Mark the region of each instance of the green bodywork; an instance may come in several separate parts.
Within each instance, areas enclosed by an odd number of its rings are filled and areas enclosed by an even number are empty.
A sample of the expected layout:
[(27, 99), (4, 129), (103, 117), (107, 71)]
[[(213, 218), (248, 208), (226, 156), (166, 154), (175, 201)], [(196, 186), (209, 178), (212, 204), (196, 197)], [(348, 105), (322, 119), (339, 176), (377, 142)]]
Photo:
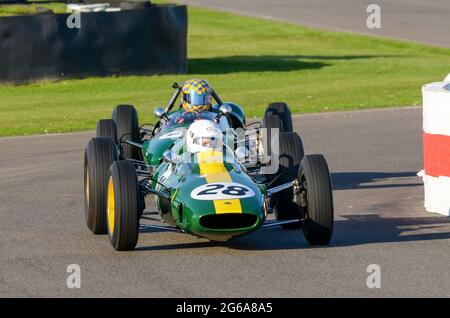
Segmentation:
[[(187, 153), (184, 148), (183, 132), (187, 129), (190, 123), (182, 123), (163, 129), (150, 140), (144, 142), (142, 152), (144, 160), (148, 165), (152, 165), (153, 181), (152, 188), (170, 194), (170, 199), (157, 196), (156, 201), (157, 210), (165, 222), (180, 229), (185, 232), (213, 240), (222, 241), (248, 233), (259, 228), (265, 220), (267, 211), (266, 204), (267, 193), (265, 185), (256, 183), (246, 172), (230, 153), (224, 150), (222, 157), (228, 159), (212, 163), (200, 163), (195, 160), (180, 160), (188, 155), (194, 159), (194, 155)], [(198, 199), (193, 193), (204, 186), (213, 188), (223, 185), (223, 189), (211, 192), (220, 193), (228, 186), (242, 187), (252, 195), (232, 197), (211, 199)], [(162, 160), (163, 152), (170, 149), (181, 158), (177, 162), (167, 163)], [(203, 173), (207, 171), (212, 172), (208, 165), (212, 165), (214, 171), (218, 166), (222, 173)], [(226, 207), (228, 203), (230, 207), (239, 207), (234, 210)]]

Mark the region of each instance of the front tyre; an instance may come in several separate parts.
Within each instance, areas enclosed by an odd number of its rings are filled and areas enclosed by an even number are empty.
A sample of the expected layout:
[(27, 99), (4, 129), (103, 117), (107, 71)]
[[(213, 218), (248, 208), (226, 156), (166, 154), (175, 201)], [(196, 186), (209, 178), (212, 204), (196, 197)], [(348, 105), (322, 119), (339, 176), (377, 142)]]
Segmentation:
[(106, 221), (106, 204), (107, 184), (109, 168), (114, 161), (118, 159), (118, 150), (112, 139), (108, 138), (93, 138), (88, 143), (85, 149), (84, 164), (84, 190), (85, 216), (87, 227), (95, 234), (107, 234)]
[(128, 161), (121, 160), (113, 163), (110, 168), (109, 172), (107, 198), (107, 225), (110, 242), (115, 250), (120, 251), (133, 250), (137, 244), (139, 231), (139, 194), (137, 174), (133, 164)]
[(304, 236), (310, 245), (325, 245), (329, 243), (333, 232), (334, 212), (332, 190), (332, 185), (329, 171), (327, 163), (324, 156), (315, 154), (317, 155), (306, 155), (303, 159), (300, 165), (298, 180), (300, 184), (300, 193), (298, 197), (302, 196), (306, 203), (305, 216), (306, 218), (303, 227)]

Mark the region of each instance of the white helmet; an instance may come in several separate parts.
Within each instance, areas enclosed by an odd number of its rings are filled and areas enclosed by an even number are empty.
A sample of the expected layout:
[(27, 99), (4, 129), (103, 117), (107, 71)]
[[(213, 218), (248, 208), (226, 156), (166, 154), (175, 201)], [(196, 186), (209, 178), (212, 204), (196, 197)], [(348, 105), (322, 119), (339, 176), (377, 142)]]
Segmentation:
[(222, 133), (219, 127), (211, 120), (202, 119), (200, 120), (195, 120), (190, 126), (188, 130), (187, 135), (186, 144), (188, 152), (194, 153), (201, 152), (209, 151), (213, 150), (222, 151), (223, 142), (222, 139)]

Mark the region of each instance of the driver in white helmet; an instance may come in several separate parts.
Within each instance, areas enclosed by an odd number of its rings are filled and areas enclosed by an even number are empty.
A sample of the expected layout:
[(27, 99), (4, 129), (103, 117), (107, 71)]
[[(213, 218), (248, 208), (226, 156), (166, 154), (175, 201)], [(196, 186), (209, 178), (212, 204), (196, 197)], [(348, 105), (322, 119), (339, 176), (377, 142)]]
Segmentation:
[(188, 152), (193, 153), (205, 152), (210, 151), (215, 151), (222, 152), (223, 142), (222, 132), (219, 127), (216, 123), (210, 120), (203, 119), (199, 119), (194, 121), (190, 126), (188, 130), (186, 140), (186, 144)]

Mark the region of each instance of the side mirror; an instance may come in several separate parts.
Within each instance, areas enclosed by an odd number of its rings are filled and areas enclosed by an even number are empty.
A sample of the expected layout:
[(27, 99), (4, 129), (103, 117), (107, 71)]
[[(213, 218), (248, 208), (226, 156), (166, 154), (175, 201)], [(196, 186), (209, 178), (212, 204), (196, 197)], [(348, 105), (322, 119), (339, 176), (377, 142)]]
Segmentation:
[(228, 116), (232, 113), (232, 109), (230, 105), (226, 104), (222, 104), (219, 109), (219, 113), (215, 118), (215, 122), (218, 123), (219, 123), (221, 117), (223, 116), (227, 117)]
[(159, 107), (154, 110), (154, 114), (156, 117), (161, 119), (162, 118), (165, 116), (165, 110), (161, 107)]
[(164, 162), (169, 163), (178, 163), (180, 159), (180, 157), (173, 152), (173, 151), (169, 149), (165, 151), (164, 150), (163, 157)]
[(249, 150), (244, 146), (240, 146), (235, 150), (235, 154), (236, 158), (239, 163), (244, 163), (249, 156)]
[(219, 111), (222, 116), (227, 116), (231, 114), (232, 113), (232, 109), (230, 105), (226, 104), (224, 104), (220, 106)]

